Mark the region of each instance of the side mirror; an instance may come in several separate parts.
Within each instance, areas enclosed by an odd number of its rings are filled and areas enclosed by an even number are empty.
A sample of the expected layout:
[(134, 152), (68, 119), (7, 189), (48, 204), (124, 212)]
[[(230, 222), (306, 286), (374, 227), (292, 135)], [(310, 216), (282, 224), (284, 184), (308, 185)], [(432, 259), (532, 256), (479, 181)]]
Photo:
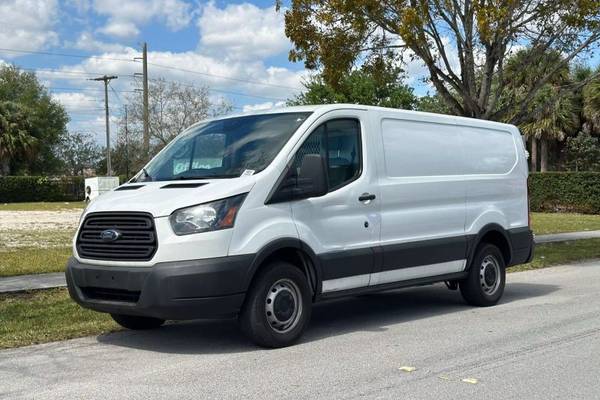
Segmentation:
[(304, 156), (298, 174), (294, 198), (299, 199), (322, 196), (327, 193), (328, 187), (326, 178), (325, 161), (322, 156), (314, 154), (308, 154)]
[(321, 196), (327, 193), (328, 188), (326, 174), (326, 164), (324, 158), (318, 155), (310, 154), (304, 156), (303, 160), (298, 172), (291, 168), (289, 169), (273, 194), (267, 199), (266, 204), (278, 203), (308, 198)]

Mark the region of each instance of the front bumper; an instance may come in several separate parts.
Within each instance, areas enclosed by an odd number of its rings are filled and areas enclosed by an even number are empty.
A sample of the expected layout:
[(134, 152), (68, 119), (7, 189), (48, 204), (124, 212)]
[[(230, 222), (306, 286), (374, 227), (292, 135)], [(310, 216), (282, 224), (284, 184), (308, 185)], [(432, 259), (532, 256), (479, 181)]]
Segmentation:
[(71, 257), (68, 262), (66, 270), (66, 278), (70, 296), (81, 306), (101, 312), (152, 317), (168, 320), (180, 320), (229, 316), (237, 314), (242, 306), (247, 288), (246, 276), (254, 257), (250, 255), (235, 256), (177, 262), (159, 263), (151, 267), (131, 267), (84, 264)]

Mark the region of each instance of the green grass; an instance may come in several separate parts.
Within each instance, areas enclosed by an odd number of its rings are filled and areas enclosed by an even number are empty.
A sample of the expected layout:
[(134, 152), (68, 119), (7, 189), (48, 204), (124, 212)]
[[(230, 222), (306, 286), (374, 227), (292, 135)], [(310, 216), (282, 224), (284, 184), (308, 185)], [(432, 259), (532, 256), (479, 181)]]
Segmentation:
[(569, 213), (531, 213), (533, 230), (538, 235), (555, 233), (581, 231), (600, 230), (600, 215)]
[(593, 259), (600, 258), (600, 239), (587, 239), (564, 242), (549, 243), (536, 246), (534, 258), (531, 263), (516, 266), (509, 269), (508, 272), (514, 272), (538, 269), (561, 264), (589, 259)]
[(0, 348), (8, 348), (68, 339), (118, 330), (118, 325), (114, 323), (109, 315), (95, 312), (82, 308), (71, 300), (66, 289), (51, 289), (20, 294), (0, 295)]
[(82, 209), (86, 207), (86, 203), (82, 201), (80, 202), (35, 202), (13, 203), (0, 203), (0, 211), (54, 211), (65, 210)]
[(27, 274), (35, 274), (53, 272), (59, 272), (64, 270), (67, 260), (72, 254), (72, 247), (56, 247), (42, 248), (20, 247), (18, 248), (6, 249), (0, 250), (0, 277), (13, 276)]
[[(0, 348), (8, 348), (61, 340), (78, 337), (105, 333), (118, 330), (118, 325), (106, 314), (93, 312), (82, 308), (71, 300), (66, 289), (51, 289), (19, 294), (12, 294), (0, 295)], [(508, 272), (513, 272), (543, 268), (575, 261), (581, 261), (588, 259), (600, 258), (600, 239), (590, 239), (569, 242), (544, 244), (537, 247), (535, 257), (532, 263), (511, 268)]]

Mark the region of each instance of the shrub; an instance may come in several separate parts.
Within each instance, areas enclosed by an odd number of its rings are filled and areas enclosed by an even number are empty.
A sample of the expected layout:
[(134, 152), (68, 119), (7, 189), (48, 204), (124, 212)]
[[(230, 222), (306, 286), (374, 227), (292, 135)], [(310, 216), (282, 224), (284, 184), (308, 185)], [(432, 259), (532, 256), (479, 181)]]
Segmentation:
[(84, 177), (54, 177), (36, 176), (0, 176), (0, 203), (21, 202), (56, 201), (81, 201), (84, 197)]
[(530, 203), (532, 211), (555, 212), (564, 211), (586, 213), (600, 213), (600, 173), (590, 172), (546, 172), (544, 173), (531, 173), (529, 185), (530, 189)]

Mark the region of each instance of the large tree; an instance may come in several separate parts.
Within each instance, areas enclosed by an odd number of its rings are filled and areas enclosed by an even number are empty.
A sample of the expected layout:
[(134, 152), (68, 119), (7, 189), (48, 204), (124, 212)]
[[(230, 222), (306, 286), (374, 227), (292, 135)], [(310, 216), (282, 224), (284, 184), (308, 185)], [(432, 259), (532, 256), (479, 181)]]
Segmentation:
[[(403, 56), (419, 60), (426, 66), (431, 82), (452, 113), (477, 118), (505, 120), (510, 113), (510, 122), (518, 123), (526, 117), (528, 105), (557, 72), (578, 55), (597, 46), (600, 36), (600, 6), (597, 0), (447, 0), (402, 0), (398, 1), (364, 0), (292, 0), (290, 8), (285, 12), (286, 34), (295, 44), (289, 58), (294, 61), (303, 60), (308, 69), (322, 68), (324, 80), (330, 85), (338, 85), (342, 76), (375, 51), (392, 50)], [(507, 81), (504, 71), (505, 62), (515, 46), (526, 46), (539, 50), (530, 54), (528, 64), (536, 64), (550, 48), (565, 55), (559, 64), (550, 66), (539, 76), (528, 84), (525, 95), (518, 104), (498, 106), (498, 102)]]
[(530, 141), (530, 149), (531, 171), (537, 171), (538, 140), (540, 143), (540, 150), (541, 156), (540, 169), (545, 172), (548, 168), (549, 143), (557, 141), (563, 141), (566, 137), (576, 133), (580, 125), (579, 116), (581, 107), (577, 98), (578, 91), (566, 91), (562, 88), (579, 86), (572, 80), (569, 65), (563, 62), (563, 56), (555, 51), (546, 51), (538, 58), (538, 62), (534, 64), (528, 62), (540, 49), (524, 49), (517, 52), (507, 60), (505, 67), (505, 75), (508, 81), (499, 97), (499, 106), (508, 110), (505, 119), (509, 121), (521, 112), (522, 104), (529, 96), (530, 83), (535, 81), (547, 70), (558, 65), (562, 65), (555, 72), (525, 105), (526, 116), (522, 118), (520, 126), (521, 130)]
[(13, 156), (7, 161), (12, 173), (19, 172), (34, 174), (43, 174), (54, 173), (60, 165), (60, 160), (54, 155), (54, 147), (66, 132), (66, 125), (68, 121), (68, 116), (63, 106), (51, 97), (47, 90), (37, 79), (35, 74), (22, 71), (14, 66), (1, 66), (0, 71), (0, 101), (15, 103), (26, 117), (27, 121), (26, 135), (30, 138), (30, 142), (36, 142), (36, 146), (30, 149), (29, 153), (30, 157)]
[(84, 175), (84, 170), (95, 168), (102, 156), (101, 148), (91, 134), (83, 132), (70, 132), (64, 135), (56, 148), (56, 153), (63, 163), (63, 171), (68, 175)]

